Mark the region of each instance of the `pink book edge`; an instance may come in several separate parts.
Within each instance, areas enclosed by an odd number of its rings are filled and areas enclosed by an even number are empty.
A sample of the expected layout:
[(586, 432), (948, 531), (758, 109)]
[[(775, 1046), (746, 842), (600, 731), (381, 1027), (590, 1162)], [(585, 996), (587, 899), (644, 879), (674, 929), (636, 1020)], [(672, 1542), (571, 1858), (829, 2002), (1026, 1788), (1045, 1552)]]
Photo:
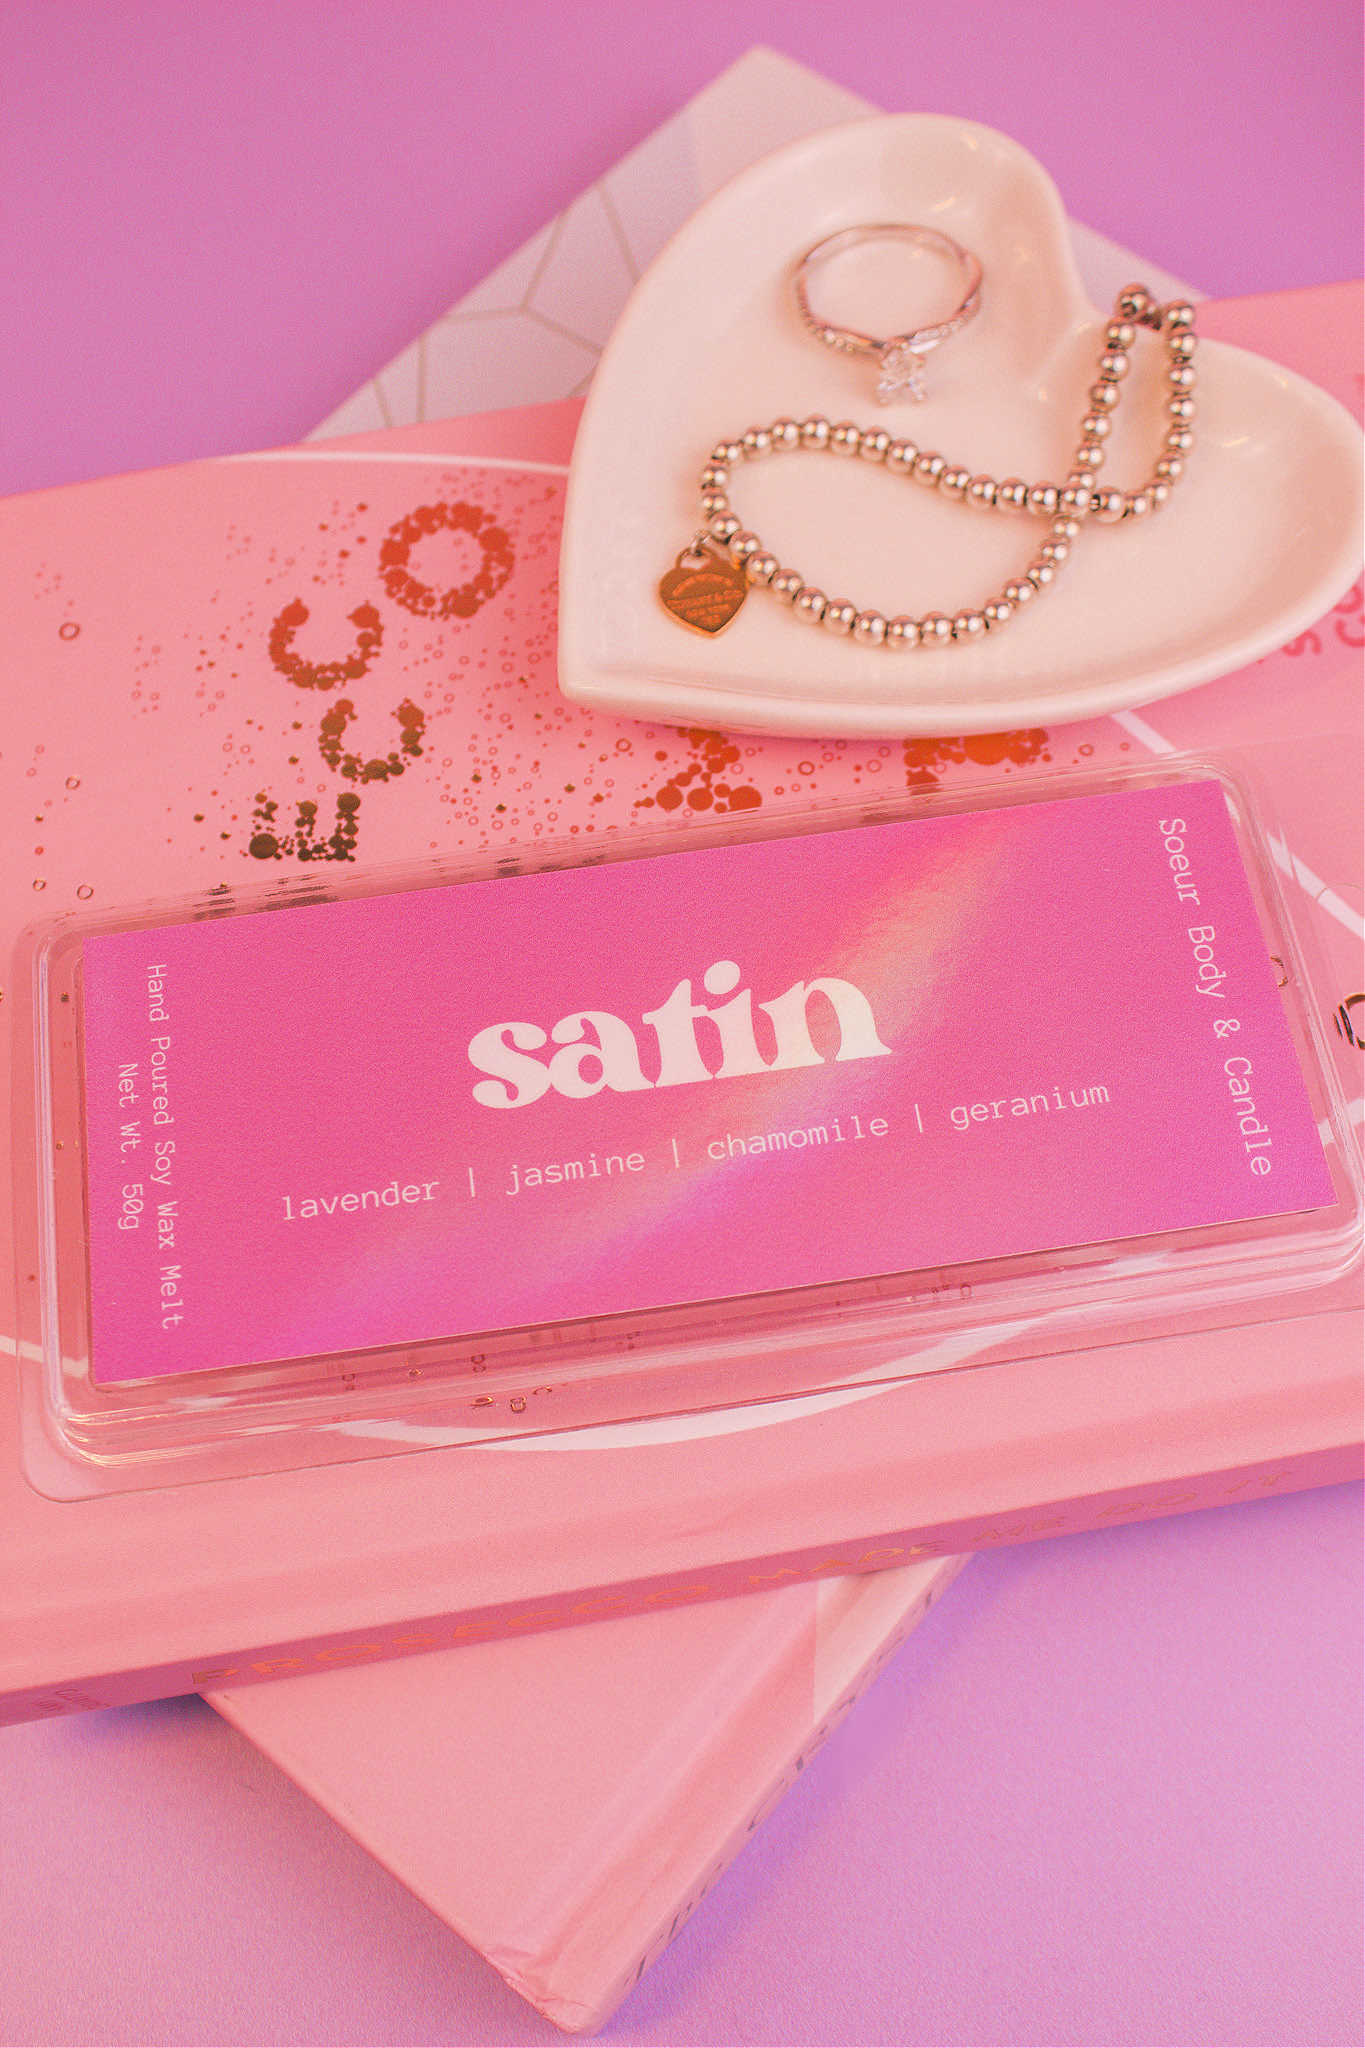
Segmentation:
[[(345, 1673), (210, 1693), (208, 1703), (300, 1785), (397, 1879), (495, 1967), (512, 1989), (560, 2028), (581, 2033), (599, 2028), (673, 1939), (809, 1762), (968, 1560), (956, 1557), (834, 1584), (828, 1591), (839, 1598), (838, 1682), (814, 1720), (796, 1725), (772, 1696), (773, 1663), (754, 1663), (747, 1692), (726, 1699), (721, 1741), (699, 1741), (696, 1728), (680, 1723), (670, 1752), (676, 1768), (665, 1802), (594, 1858), (585, 1844), (583, 1890), (557, 1899), (553, 1911), (533, 1927), (482, 1924), (464, 1873), (487, 1857), (519, 1856), (532, 1871), (538, 1846), (532, 1841), (508, 1845), (462, 1829), (459, 1811), (443, 1812), (439, 1755), (412, 1742), (402, 1723), (378, 1723), (368, 1702), (358, 1705)], [(369, 1772), (347, 1775), (315, 1737), (324, 1726), (333, 1738), (351, 1729), (373, 1763), (377, 1748), (388, 1767), (400, 1753), (429, 1795), (435, 1826), (449, 1829), (449, 1862), (406, 1856), (368, 1794)], [(582, 1645), (610, 1683), (612, 1623), (604, 1623)], [(809, 1654), (804, 1602), (779, 1663)], [(655, 1765), (663, 1729), (650, 1724), (640, 1733)], [(534, 1644), (525, 1645), (526, 1684), (536, 1684)], [(532, 1750), (522, 1768), (555, 1767)], [(455, 1702), (449, 1740), (461, 1739)]]

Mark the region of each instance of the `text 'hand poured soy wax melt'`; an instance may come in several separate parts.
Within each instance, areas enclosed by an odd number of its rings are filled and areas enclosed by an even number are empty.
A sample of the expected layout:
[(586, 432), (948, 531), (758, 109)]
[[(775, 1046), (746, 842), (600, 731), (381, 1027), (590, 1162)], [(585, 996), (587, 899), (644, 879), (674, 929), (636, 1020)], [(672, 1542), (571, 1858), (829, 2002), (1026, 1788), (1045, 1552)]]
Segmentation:
[(79, 951), (81, 1185), (52, 1211), (61, 1359), (82, 1361), (87, 1407), (156, 1420), (157, 1389), (216, 1417), (321, 1393), (410, 1402), (439, 1390), (446, 1417), (507, 1404), (547, 1426), (600, 1417), (605, 1384), (633, 1414), (838, 1383), (827, 1345), (836, 1333), (863, 1371), (872, 1330), (891, 1340), (872, 1364), (911, 1370), (914, 1334), (944, 1301), (1028, 1302), (1064, 1316), (1101, 1301), (1160, 1307), (1253, 1284), (1247, 1255), (1282, 1281), (1341, 1205), (1223, 783), (1211, 777), (1130, 783), (1079, 796), (715, 843), (643, 857), (80, 934)]

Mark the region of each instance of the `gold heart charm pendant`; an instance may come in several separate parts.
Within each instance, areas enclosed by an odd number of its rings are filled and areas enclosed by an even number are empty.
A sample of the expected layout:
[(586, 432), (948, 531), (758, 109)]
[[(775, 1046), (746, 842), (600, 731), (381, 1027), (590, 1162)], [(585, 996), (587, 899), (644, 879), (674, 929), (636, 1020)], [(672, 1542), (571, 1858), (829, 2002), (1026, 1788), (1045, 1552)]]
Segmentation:
[(730, 624), (745, 600), (748, 587), (743, 569), (724, 557), (689, 546), (680, 553), (674, 565), (659, 582), (659, 596), (666, 610), (684, 625), (708, 637), (717, 635)]

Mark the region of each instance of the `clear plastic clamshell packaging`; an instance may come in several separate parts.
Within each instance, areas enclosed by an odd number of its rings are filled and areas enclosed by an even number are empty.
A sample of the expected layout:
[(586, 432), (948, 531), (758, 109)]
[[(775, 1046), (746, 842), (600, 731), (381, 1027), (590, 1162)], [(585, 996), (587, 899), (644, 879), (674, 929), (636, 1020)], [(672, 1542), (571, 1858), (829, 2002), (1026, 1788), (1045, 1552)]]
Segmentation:
[(585, 866), (563, 845), (520, 859), (165, 905), (111, 918), (65, 917), (29, 936), (33, 1031), (18, 1216), (32, 1220), (24, 1412), (32, 1483), (68, 1496), (189, 1481), (702, 1412), (962, 1370), (984, 1327), (1014, 1351), (1093, 1343), (1118, 1327), (1245, 1319), (1277, 1292), (1327, 1281), (1353, 1257), (1358, 1195), (1274, 875), (1246, 797), (1233, 781), (1195, 765), (1039, 782), (1011, 803), (998, 791), (745, 832), (742, 822), (684, 850), (632, 839)]

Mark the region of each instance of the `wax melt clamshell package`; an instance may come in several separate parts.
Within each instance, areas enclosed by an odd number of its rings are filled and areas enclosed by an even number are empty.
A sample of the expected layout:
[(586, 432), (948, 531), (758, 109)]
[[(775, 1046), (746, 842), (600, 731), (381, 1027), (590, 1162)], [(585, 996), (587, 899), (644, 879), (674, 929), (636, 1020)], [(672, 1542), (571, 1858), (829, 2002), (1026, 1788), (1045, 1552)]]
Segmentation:
[(16, 1076), (23, 1464), (36, 1491), (69, 1499), (772, 1403), (956, 1371), (976, 1373), (988, 1404), (1000, 1360), (1260, 1316), (1278, 1296), (1331, 1283), (1353, 1262), (1360, 1202), (1351, 1145), (1253, 795), (1234, 768), (1193, 760), (905, 803), (691, 835), (686, 850), (638, 834), (587, 864), (573, 848), (272, 888), (57, 921), (28, 933), (16, 985), (31, 1004)]

